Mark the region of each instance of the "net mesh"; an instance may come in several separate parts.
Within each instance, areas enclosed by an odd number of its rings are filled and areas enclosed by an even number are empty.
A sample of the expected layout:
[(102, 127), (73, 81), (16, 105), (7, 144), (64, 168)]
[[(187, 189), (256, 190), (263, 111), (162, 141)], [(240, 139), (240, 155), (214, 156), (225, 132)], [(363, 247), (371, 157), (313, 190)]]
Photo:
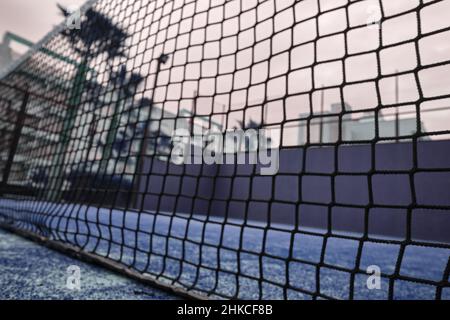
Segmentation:
[[(80, 29), (61, 28), (0, 80), (0, 167), (1, 179), (0, 221), (113, 260), (164, 283), (215, 298), (266, 299), (354, 299), (449, 298), (450, 210), (450, 145), (449, 139), (450, 67), (450, 46), (449, 1), (415, 0), (404, 1), (360, 0), (347, 1), (291, 0), (99, 0), (83, 11)], [(180, 128), (199, 133), (207, 130), (222, 134), (239, 129), (263, 129), (271, 144), (266, 148), (279, 155), (279, 171), (273, 175), (260, 175), (261, 164), (175, 164), (169, 160), (174, 147), (173, 131)], [(227, 152), (235, 157), (259, 150), (244, 142), (237, 150)], [(193, 143), (192, 148), (203, 149), (205, 145)], [(371, 276), (380, 275), (380, 287)]]

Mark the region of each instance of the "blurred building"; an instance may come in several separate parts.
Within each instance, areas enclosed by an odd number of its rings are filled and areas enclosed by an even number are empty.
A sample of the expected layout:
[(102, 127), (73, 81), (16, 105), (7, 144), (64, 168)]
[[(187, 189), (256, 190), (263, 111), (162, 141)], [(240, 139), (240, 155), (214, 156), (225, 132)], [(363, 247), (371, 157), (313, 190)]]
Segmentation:
[[(348, 113), (341, 117), (340, 114), (345, 111), (351, 111), (352, 107), (348, 104), (344, 102), (344, 109), (340, 103), (331, 104), (331, 110), (323, 113), (323, 116), (316, 116), (309, 122), (309, 143), (335, 143), (339, 138), (340, 132), (342, 141), (367, 141), (375, 138), (376, 130), (376, 111), (368, 111), (360, 113)], [(416, 133), (417, 129), (417, 123), (415, 113), (404, 113), (400, 112), (398, 116), (378, 114), (378, 133), (380, 138), (394, 138), (402, 136), (410, 136)], [(306, 143), (308, 133), (306, 120), (299, 125), (298, 136), (298, 145), (302, 145)], [(307, 118), (307, 115), (301, 115), (300, 118)]]
[(11, 48), (11, 43), (13, 39), (14, 41), (14, 36), (11, 32), (6, 32), (3, 37), (2, 41), (0, 44), (0, 72), (9, 65), (16, 60), (22, 55)]

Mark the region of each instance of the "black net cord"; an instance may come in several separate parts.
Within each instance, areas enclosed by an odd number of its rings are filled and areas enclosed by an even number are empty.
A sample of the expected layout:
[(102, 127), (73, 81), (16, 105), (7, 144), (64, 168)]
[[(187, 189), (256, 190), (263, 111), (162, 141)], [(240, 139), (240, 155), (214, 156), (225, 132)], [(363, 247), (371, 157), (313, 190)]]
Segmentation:
[[(448, 44), (450, 26), (443, 12), (449, 9), (447, 1), (415, 1), (393, 4), (387, 1), (258, 0), (205, 1), (126, 1), (100, 0), (82, 10), (80, 30), (61, 26), (6, 74), (0, 81), (0, 222), (82, 250), (164, 285), (213, 298), (238, 299), (449, 299), (449, 279), (450, 176), (448, 112), (450, 93), (447, 83), (450, 60)], [(231, 154), (235, 163), (208, 163), (194, 156), (191, 163), (174, 164), (171, 160), (177, 146), (176, 128), (190, 133), (189, 151), (209, 151), (207, 142), (194, 139), (199, 133), (216, 132), (225, 140), (223, 160)], [(279, 170), (270, 176), (261, 174), (262, 163), (235, 164), (244, 153), (248, 158), (266, 149), (279, 156)], [(227, 149), (228, 133), (241, 130), (267, 139), (267, 147), (242, 139)], [(377, 272), (380, 288), (369, 289), (373, 269)]]

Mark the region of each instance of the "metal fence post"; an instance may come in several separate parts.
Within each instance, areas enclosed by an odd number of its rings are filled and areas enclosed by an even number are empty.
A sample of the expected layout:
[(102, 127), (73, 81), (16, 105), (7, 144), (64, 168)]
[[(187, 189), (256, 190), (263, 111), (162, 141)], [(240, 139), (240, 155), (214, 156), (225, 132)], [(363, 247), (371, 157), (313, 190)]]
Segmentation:
[(88, 70), (88, 60), (86, 56), (80, 65), (78, 65), (77, 70), (70, 93), (67, 114), (66, 112), (61, 135), (61, 140), (59, 145), (54, 167), (50, 176), (51, 181), (47, 191), (47, 199), (54, 201), (58, 201), (62, 196), (62, 188), (64, 180), (64, 164), (69, 146), (71, 136), (78, 110), (77, 108), (81, 101)]
[(21, 106), (18, 114), (17, 119), (14, 130), (13, 137), (5, 166), (3, 173), (1, 185), (0, 190), (0, 196), (2, 196), (6, 190), (9, 177), (13, 162), (17, 149), (22, 130), (24, 124), (26, 113), (26, 108), (29, 99), (29, 95), (28, 91), (25, 91)]

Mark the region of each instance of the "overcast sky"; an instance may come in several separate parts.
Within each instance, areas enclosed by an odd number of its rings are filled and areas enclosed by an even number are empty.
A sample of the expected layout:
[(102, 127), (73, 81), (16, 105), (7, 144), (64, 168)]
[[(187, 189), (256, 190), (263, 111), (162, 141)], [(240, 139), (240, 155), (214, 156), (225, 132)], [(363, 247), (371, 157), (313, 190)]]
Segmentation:
[[(413, 71), (419, 63), (423, 66), (450, 60), (450, 31), (432, 35), (426, 34), (449, 27), (450, 0), (443, 0), (420, 11), (421, 30), (418, 30), (418, 18), (414, 12), (396, 17), (394, 15), (414, 9), (420, 4), (420, 0), (382, 0), (384, 15), (388, 19), (382, 26), (382, 46), (393, 45), (409, 39), (408, 44), (395, 46), (381, 51), (379, 58), (381, 73), (385, 78), (379, 83), (381, 90), (381, 102), (375, 94), (375, 80), (377, 76), (377, 57), (374, 52), (379, 46), (378, 30), (366, 27), (379, 0), (368, 0), (355, 3), (348, 8), (350, 26), (362, 26), (346, 34), (347, 21), (345, 10), (341, 8), (318, 16), (319, 3), (321, 11), (338, 8), (350, 0), (305, 0), (301, 1), (287, 0), (265, 1), (256, 6), (257, 0), (239, 1), (227, 1), (227, 7), (239, 11), (239, 4), (255, 9), (241, 16), (241, 27), (256, 27), (256, 40), (242, 32), (239, 36), (240, 43), (237, 55), (226, 55), (234, 51), (237, 37), (233, 30), (237, 29), (237, 20), (222, 29), (209, 28), (207, 34), (203, 26), (192, 31), (192, 23), (183, 23), (178, 35), (173, 35), (173, 27), (168, 33), (177, 38), (176, 45), (168, 39), (158, 40), (164, 43), (164, 51), (171, 54), (171, 58), (160, 74), (155, 101), (164, 104), (164, 108), (175, 113), (178, 108), (183, 107), (183, 98), (189, 99), (197, 89), (198, 78), (203, 79), (198, 89), (200, 96), (214, 95), (214, 102), (219, 104), (217, 111), (210, 97), (198, 102), (197, 113), (224, 112), (222, 105), (228, 104), (228, 95), (221, 95), (221, 91), (226, 92), (231, 85), (231, 73), (239, 71), (230, 105), (224, 107), (235, 111), (228, 116), (231, 127), (233, 118), (242, 119), (244, 107), (247, 119), (261, 117), (261, 108), (250, 108), (250, 102), (268, 98), (281, 97), (288, 93), (299, 93), (298, 99), (302, 99), (302, 94), (312, 94), (314, 113), (319, 112), (321, 92), (319, 88), (364, 80), (372, 80), (363, 84), (347, 85), (344, 91), (344, 100), (354, 108), (362, 111), (376, 107), (380, 102), (384, 105), (395, 103), (395, 72), (410, 72), (399, 78), (400, 94), (398, 98), (400, 103), (414, 103), (418, 97), (418, 86)], [(34, 42), (40, 39), (62, 20), (55, 3), (80, 7), (86, 0), (0, 0), (0, 36), (6, 31), (11, 31)], [(450, 91), (450, 74), (448, 65), (419, 72), (420, 84), (425, 97), (439, 96)], [(153, 52), (155, 37), (145, 35), (150, 29), (146, 27), (141, 29), (139, 46), (146, 50), (140, 58), (141, 73), (148, 78), (153, 73), (145, 62), (160, 54)], [(428, 128), (447, 128), (450, 119), (448, 111), (424, 114), (422, 118)], [(190, 10), (200, 22), (199, 6), (208, 9), (209, 0), (198, 0), (196, 10), (193, 3), (185, 3), (182, 9), (185, 22), (189, 21)], [(286, 102), (287, 119), (295, 119), (306, 111), (298, 107), (304, 105), (309, 113), (307, 105), (293, 99)], [(324, 95), (325, 111), (330, 111), (332, 104), (340, 101), (337, 90), (327, 90)], [(267, 124), (280, 121), (281, 111), (277, 103), (266, 107), (271, 116)], [(417, 58), (413, 40), (420, 31), (422, 36), (419, 46), (421, 62)], [(294, 71), (289, 73), (289, 87), (283, 85), (289, 58)], [(221, 56), (216, 59), (214, 47), (205, 44), (217, 44), (217, 38), (223, 41), (220, 51)], [(147, 10), (145, 22), (157, 23), (153, 10)], [(448, 105), (449, 101), (424, 104), (423, 109)], [(220, 20), (221, 8), (217, 11), (208, 12), (210, 20)], [(116, 7), (120, 1), (102, 1), (100, 7)], [(345, 55), (346, 49), (348, 54), (370, 52), (339, 61)], [(136, 32), (133, 23), (121, 26), (131, 33)], [(154, 0), (142, 0), (141, 6), (151, 8)], [(180, 15), (180, 8), (172, 8), (173, 21)], [(263, 20), (274, 15), (276, 37), (270, 21)], [(290, 6), (292, 10), (277, 15), (276, 10)], [(252, 92), (246, 97), (244, 89), (252, 83)], [(295, 18), (297, 22), (295, 27), (285, 29)], [(258, 85), (270, 77), (267, 88)], [(114, 16), (115, 23), (122, 24), (121, 17)], [(167, 26), (159, 26), (161, 37)], [(176, 102), (170, 110), (168, 98)], [(203, 59), (195, 57), (203, 49)], [(173, 1), (165, 1), (164, 6), (170, 7)], [(129, 59), (127, 65), (132, 66), (135, 59)], [(343, 32), (334, 36), (326, 36), (337, 31)], [(217, 92), (215, 86), (216, 79), (224, 79), (217, 83)], [(345, 45), (344, 36), (347, 36), (347, 49)], [(292, 48), (290, 55), (284, 50)], [(408, 111), (415, 110), (408, 107), (403, 107)], [(315, 29), (317, 22), (319, 35)], [(344, 70), (346, 78), (341, 78)], [(309, 18), (318, 17), (317, 21)]]
[(50, 31), (56, 25), (60, 23), (63, 19), (59, 14), (56, 4), (59, 3), (65, 6), (73, 5), (77, 7), (81, 6), (87, 0), (0, 0), (0, 35), (2, 39), (5, 32), (10, 31), (34, 42), (38, 41)]

